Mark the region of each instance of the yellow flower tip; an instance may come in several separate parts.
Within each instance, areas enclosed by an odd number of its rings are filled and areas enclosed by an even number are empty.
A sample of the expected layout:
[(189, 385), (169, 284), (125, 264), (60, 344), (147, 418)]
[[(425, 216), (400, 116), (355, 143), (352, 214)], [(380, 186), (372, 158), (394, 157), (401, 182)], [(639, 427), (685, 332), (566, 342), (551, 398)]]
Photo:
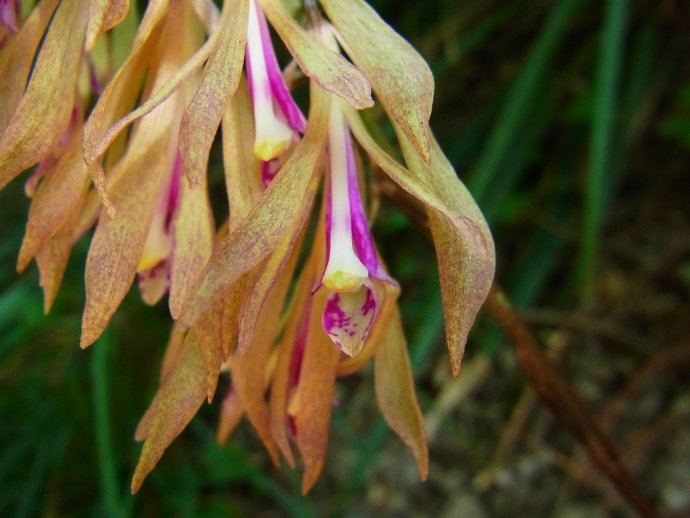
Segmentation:
[(299, 411), (300, 407), (300, 403), (299, 390), (294, 390), (294, 388), (289, 397), (287, 409), (287, 413), (293, 417), (297, 415)]
[(155, 267), (166, 256), (156, 253), (148, 253), (145, 251), (142, 255), (138, 264), (137, 269), (137, 273), (141, 273), (145, 271), (149, 270)]
[(254, 154), (257, 159), (267, 162), (276, 158), (283, 154), (288, 148), (290, 144), (290, 140), (263, 140), (256, 143), (254, 149)]
[(324, 276), (322, 280), (324, 286), (331, 291), (336, 292), (351, 292), (359, 289), (359, 288), (366, 277), (341, 270), (337, 270)]

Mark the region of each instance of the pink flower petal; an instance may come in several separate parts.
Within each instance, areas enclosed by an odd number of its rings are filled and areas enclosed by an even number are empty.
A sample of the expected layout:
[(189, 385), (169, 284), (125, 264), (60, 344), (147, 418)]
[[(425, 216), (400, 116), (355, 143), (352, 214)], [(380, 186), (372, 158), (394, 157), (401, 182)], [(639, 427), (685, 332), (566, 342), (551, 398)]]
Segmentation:
[(350, 213), (354, 248), (357, 255), (369, 272), (370, 276), (397, 286), (397, 282), (387, 273), (378, 260), (368, 223), (364, 211), (358, 180), (351, 137), (348, 128), (345, 132), (349, 197), (350, 203)]
[(0, 0), (0, 21), (8, 28), (12, 31), (16, 33), (18, 29), (17, 24), (17, 18), (18, 6), (16, 0)]
[(277, 60), (265, 16), (257, 3), (257, 8), (265, 61), (271, 88), (274, 97), (291, 128), (300, 133), (304, 133), (306, 129), (306, 120), (302, 112), (299, 107), (295, 102), (284, 80), (281, 69)]

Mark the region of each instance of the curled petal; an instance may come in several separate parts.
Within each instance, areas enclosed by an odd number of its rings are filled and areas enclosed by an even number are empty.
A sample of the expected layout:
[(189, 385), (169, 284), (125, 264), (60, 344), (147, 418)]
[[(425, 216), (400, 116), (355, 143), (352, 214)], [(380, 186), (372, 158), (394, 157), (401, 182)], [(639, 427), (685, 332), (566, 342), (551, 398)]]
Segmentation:
[(304, 133), (306, 126), (306, 120), (301, 110), (294, 100), (286, 84), (275, 54), (265, 17), (262, 12), (259, 18), (259, 23), (263, 45), (264, 55), (268, 78), (273, 96), (279, 106), (287, 121), (289, 126), (300, 133)]
[(356, 65), (363, 70), (371, 81), (374, 91), (380, 99), (390, 117), (406, 135), (423, 161), (428, 162), (430, 157), (429, 123), (434, 93), (434, 83), (433, 76), (427, 64), (414, 48), (385, 22), (379, 16), (364, 0), (320, 0), (328, 16), (341, 34), (345, 50)]
[(352, 229), (353, 245), (358, 257), (367, 269), (370, 275), (377, 279), (387, 282), (393, 285), (397, 285), (396, 281), (390, 277), (379, 261), (365, 214), (360, 191), (354, 154), (349, 128), (344, 134), (345, 139), (348, 181), (348, 191)]
[(255, 0), (250, 0), (249, 7), (249, 15), (247, 27), (246, 64), (246, 69), (252, 96), (255, 120), (255, 140), (254, 155), (265, 162), (277, 158), (287, 150), (293, 137), (293, 131), (284, 121), (280, 113), (275, 112), (280, 109), (275, 101), (270, 81), (266, 60), (266, 54), (271, 55), (273, 50), (270, 40), (262, 34), (260, 21), (263, 15)]
[(322, 317), (323, 328), (336, 346), (349, 356), (354, 357), (361, 351), (370, 330), (377, 316), (379, 303), (377, 294), (372, 282), (366, 279), (358, 290), (349, 292), (333, 292), (329, 293)]
[(86, 52), (90, 52), (93, 48), (96, 42), (97, 37), (102, 33), (107, 31), (116, 25), (124, 19), (129, 9), (129, 0), (97, 0), (90, 3), (89, 12), (89, 18), (84, 47)]
[(362, 72), (337, 53), (327, 47), (315, 37), (304, 30), (299, 25), (291, 16), (283, 4), (282, 0), (258, 0), (272, 25), (300, 66), (304, 73), (322, 88), (344, 99), (357, 109), (361, 109), (373, 106), (374, 102), (371, 96), (371, 87), (368, 79)]

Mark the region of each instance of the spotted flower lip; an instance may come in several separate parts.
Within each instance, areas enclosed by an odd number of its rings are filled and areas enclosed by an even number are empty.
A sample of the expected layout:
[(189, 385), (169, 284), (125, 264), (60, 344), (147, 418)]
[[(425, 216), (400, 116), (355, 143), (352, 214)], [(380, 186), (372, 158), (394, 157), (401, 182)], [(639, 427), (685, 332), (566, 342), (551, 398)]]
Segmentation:
[(288, 149), (292, 141), (305, 131), (306, 123), (304, 116), (292, 97), (286, 85), (279, 67), (264, 14), (255, 0), (249, 0), (249, 16), (247, 28), (246, 57), (245, 62), (254, 109), (255, 127), (254, 155), (265, 163), (278, 158)]

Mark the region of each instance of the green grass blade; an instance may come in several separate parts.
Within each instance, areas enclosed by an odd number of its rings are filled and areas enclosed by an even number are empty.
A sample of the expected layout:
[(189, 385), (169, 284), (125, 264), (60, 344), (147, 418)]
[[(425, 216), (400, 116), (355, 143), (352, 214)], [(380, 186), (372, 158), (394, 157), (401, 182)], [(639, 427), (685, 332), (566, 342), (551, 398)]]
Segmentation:
[(109, 374), (109, 352), (112, 344), (107, 333), (93, 347), (91, 362), (93, 412), (99, 475), (103, 500), (107, 515), (113, 517), (120, 517), (119, 492), (117, 480), (117, 472), (110, 428), (110, 418), (109, 413), (110, 405), (108, 372)]
[(618, 102), (618, 86), (620, 71), (622, 67), (627, 7), (627, 0), (608, 0), (605, 9), (600, 52), (595, 81), (594, 100), (594, 109), (591, 128), (591, 143), (584, 206), (582, 241), (579, 269), (584, 303), (590, 304), (594, 297), (594, 278), (599, 239), (606, 197), (607, 172), (610, 166), (616, 113)]
[(530, 110), (534, 101), (543, 93), (536, 87), (548, 67), (551, 56), (566, 32), (567, 25), (571, 16), (582, 3), (582, 0), (563, 0), (557, 3), (537, 40), (534, 47), (509, 91), (500, 113), (499, 118), (479, 159), (468, 186), (481, 207), (488, 194), (494, 179), (499, 172), (513, 141), (521, 134), (523, 125), (530, 117)]

